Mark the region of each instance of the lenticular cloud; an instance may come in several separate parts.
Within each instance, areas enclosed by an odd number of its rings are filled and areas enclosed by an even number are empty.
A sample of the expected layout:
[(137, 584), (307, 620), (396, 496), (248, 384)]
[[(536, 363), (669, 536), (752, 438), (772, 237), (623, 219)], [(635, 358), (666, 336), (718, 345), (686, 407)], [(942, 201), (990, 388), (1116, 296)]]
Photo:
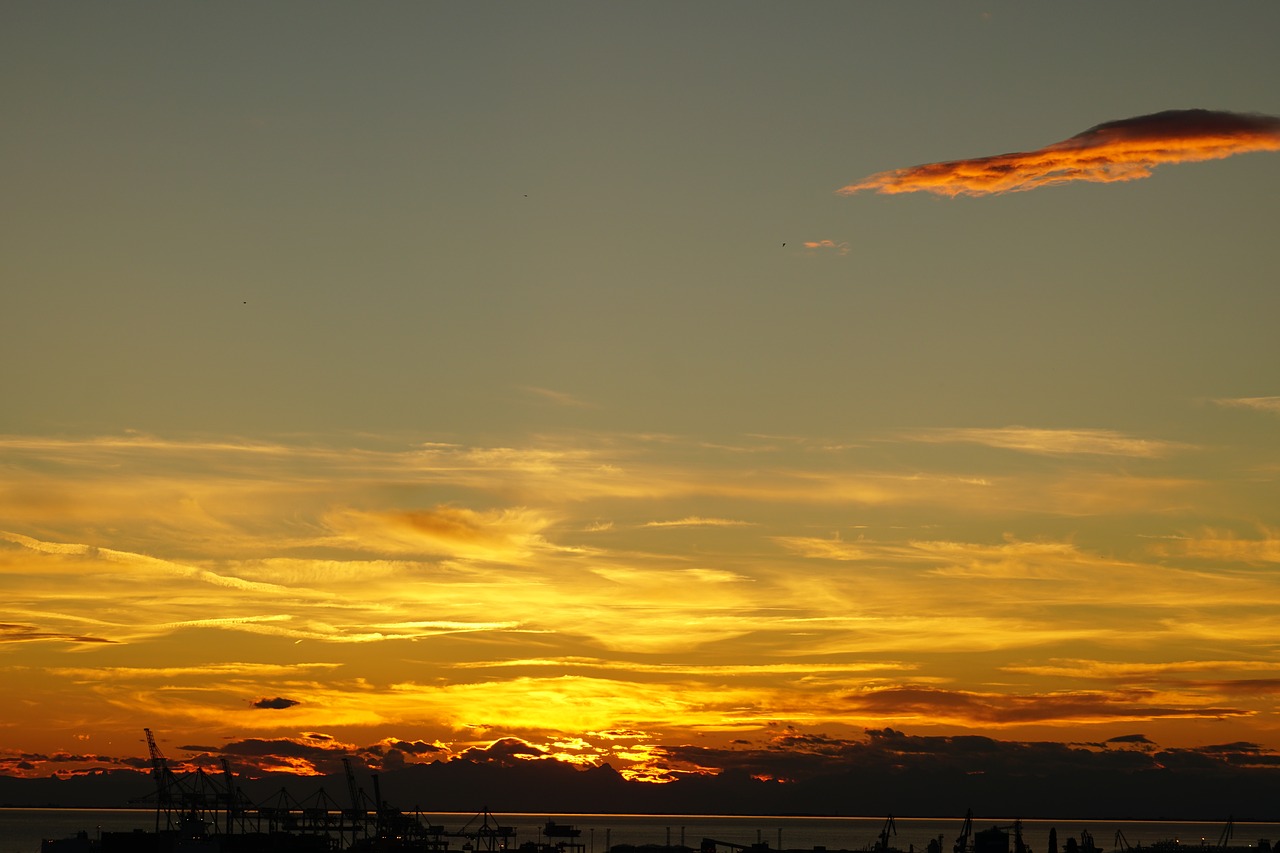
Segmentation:
[(1031, 152), (1018, 152), (972, 159), (933, 163), (875, 174), (837, 191), (847, 195), (867, 190), (888, 194), (922, 191), (943, 195), (980, 195), (1027, 190), (1073, 181), (1114, 182), (1147, 178), (1156, 165), (1218, 159), (1246, 152), (1280, 150), (1280, 118), (1263, 115), (1194, 109), (1174, 110), (1103, 123), (1065, 140)]

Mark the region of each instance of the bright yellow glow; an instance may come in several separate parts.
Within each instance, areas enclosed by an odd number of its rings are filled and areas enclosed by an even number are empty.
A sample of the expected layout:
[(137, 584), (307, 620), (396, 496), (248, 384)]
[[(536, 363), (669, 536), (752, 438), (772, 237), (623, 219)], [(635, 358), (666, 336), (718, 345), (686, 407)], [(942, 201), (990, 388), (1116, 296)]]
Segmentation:
[[(0, 636), (0, 668), (23, 689), (6, 725), (46, 732), (48, 749), (71, 748), (70, 733), (115, 731), (120, 738), (143, 724), (215, 737), (291, 737), (317, 730), (356, 744), (399, 739), (437, 743), (425, 761), (502, 737), (523, 738), (547, 758), (578, 764), (615, 763), (631, 778), (659, 781), (706, 768), (673, 764), (658, 747), (671, 739), (756, 737), (779, 723), (855, 731), (887, 725), (1016, 732), (1129, 724), (1184, 737), (1226, 721), (1261, 741), (1275, 725), (1257, 679), (1272, 664), (1255, 651), (1274, 634), (1276, 534), (1270, 527), (1195, 526), (1195, 498), (1218, 489), (1207, 472), (1171, 463), (1198, 454), (1189, 446), (1116, 433), (1011, 429), (879, 436), (903, 448), (976, 443), (1019, 458), (1019, 465), (893, 472), (859, 466), (840, 445), (793, 454), (769, 438), (752, 449), (753, 474), (680, 469), (665, 457), (679, 442), (603, 438), (572, 450), (433, 446), (378, 452), (142, 440), (45, 443), (9, 438), (0, 503), (15, 510), (0, 537), (0, 567), (8, 595)], [(1074, 534), (1023, 539), (1011, 533), (955, 534), (965, 524), (1010, 523), (1033, 514), (1066, 522)], [(1132, 518), (1151, 535), (1118, 539), (1090, 518)], [(847, 523), (851, 506), (865, 515), (890, 506), (899, 525)], [(403, 501), (399, 479), (431, 498)], [(1112, 470), (1116, 455), (1153, 470)], [(698, 451), (741, 459), (744, 446)], [(76, 464), (52, 473), (46, 462), (55, 456)], [(295, 762), (298, 773), (324, 768)]]

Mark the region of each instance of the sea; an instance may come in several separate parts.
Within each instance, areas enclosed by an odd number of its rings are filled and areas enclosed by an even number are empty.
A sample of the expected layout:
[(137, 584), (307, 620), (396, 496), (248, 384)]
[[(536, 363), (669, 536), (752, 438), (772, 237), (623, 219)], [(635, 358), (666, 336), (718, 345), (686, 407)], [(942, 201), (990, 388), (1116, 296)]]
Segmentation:
[[(525, 841), (542, 841), (541, 831), (548, 820), (580, 828), (581, 853), (604, 853), (616, 845), (686, 846), (697, 850), (705, 837), (742, 846), (766, 844), (773, 850), (870, 851), (887, 825), (887, 817), (840, 817), (664, 815), (500, 814), (492, 817), (516, 832), (509, 849)], [(1050, 829), (1055, 830), (1059, 850), (1066, 850), (1068, 837), (1080, 842), (1087, 833), (1104, 853), (1174, 841), (1212, 853), (1223, 840), (1227, 822), (1072, 820), (1022, 820), (1023, 837), (1033, 853), (1047, 853)], [(0, 809), (0, 853), (39, 853), (42, 839), (68, 838), (83, 830), (93, 837), (100, 832), (155, 828), (155, 810), (44, 809)], [(963, 818), (895, 818), (888, 845), (906, 853), (924, 853), (930, 841), (942, 837), (942, 850), (948, 853), (963, 827)], [(1280, 847), (1280, 823), (1233, 823), (1229, 840), (1232, 847)], [(462, 832), (481, 823), (482, 816), (468, 813), (423, 813), (418, 815), (424, 824), (443, 825), (448, 832)], [(974, 832), (997, 826), (1010, 830), (1014, 818), (973, 818)], [(455, 847), (461, 851), (463, 837)]]

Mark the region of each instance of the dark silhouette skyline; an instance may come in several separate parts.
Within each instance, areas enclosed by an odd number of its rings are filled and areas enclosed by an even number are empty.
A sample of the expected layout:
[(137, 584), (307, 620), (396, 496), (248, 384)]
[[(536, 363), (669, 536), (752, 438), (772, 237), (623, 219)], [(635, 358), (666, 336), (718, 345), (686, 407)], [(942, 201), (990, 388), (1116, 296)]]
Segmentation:
[[(665, 785), (626, 780), (613, 766), (580, 767), (540, 756), (511, 739), (448, 761), (435, 760), (407, 763), (399, 750), (351, 755), (363, 779), (377, 772), (384, 793), (400, 808), (445, 812), (477, 811), (554, 813), (895, 815), (922, 817), (956, 815), (971, 807), (982, 813), (1047, 818), (1274, 820), (1280, 817), (1277, 757), (1247, 743), (1194, 749), (1162, 749), (1139, 735), (1121, 736), (1107, 744), (1020, 743), (980, 737), (917, 737), (886, 728), (859, 742), (822, 741), (822, 751), (683, 749), (679, 758), (721, 768), (719, 773), (681, 774)], [(132, 768), (103, 769), (59, 779), (0, 777), (0, 803), (17, 806), (122, 807), (147, 798), (153, 787), (146, 760), (137, 759)], [(221, 759), (230, 754), (238, 786), (251, 801), (264, 802), (284, 788), (301, 801), (321, 789), (342, 802), (348, 785), (342, 771), (316, 776), (255, 772), (245, 768), (247, 752), (266, 753), (267, 741), (247, 742), (232, 746), (222, 755), (201, 752), (179, 767), (200, 767), (213, 777), (221, 773)]]

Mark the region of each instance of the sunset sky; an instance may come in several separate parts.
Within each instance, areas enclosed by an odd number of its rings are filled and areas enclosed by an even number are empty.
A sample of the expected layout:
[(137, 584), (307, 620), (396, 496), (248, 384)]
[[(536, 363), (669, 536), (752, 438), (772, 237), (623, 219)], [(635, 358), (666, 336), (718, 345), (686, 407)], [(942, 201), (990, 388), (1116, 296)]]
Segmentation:
[(1196, 749), (1228, 744), (1280, 761), (1280, 122), (1280, 3), (794, 3), (22, 2), (1, 8), (0, 269), (0, 774), (38, 775), (125, 764), (146, 754), (145, 725), (173, 758), (229, 752), (248, 764), (323, 773), (323, 757), (376, 747), (411, 762), (454, 758), (512, 737), (543, 753), (652, 780), (701, 769), (686, 747), (765, 752), (811, 735), (852, 743), (887, 727), (914, 735)]

